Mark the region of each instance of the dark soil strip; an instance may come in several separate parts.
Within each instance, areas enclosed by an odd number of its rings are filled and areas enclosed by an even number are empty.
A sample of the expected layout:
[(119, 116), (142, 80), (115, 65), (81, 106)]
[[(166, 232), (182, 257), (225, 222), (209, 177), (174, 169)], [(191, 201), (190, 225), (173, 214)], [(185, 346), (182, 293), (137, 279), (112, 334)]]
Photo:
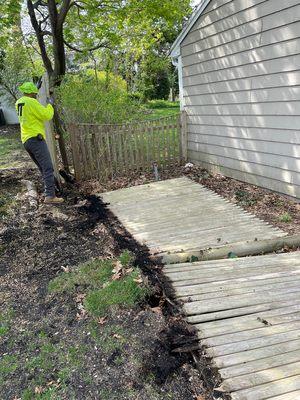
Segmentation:
[[(180, 347), (192, 347), (197, 344), (201, 346), (198, 342), (196, 332), (192, 326), (185, 321), (181, 311), (181, 304), (171, 301), (168, 296), (174, 298), (173, 294), (173, 290), (170, 283), (162, 272), (163, 265), (157, 261), (156, 263), (150, 256), (149, 249), (138, 242), (132, 236), (125, 228), (114, 214), (108, 208), (109, 204), (104, 202), (97, 196), (92, 195), (87, 196), (88, 204), (81, 209), (89, 214), (94, 222), (101, 221), (105, 225), (111, 236), (115, 239), (119, 253), (127, 249), (135, 254), (135, 265), (140, 268), (148, 279), (154, 289), (154, 294), (148, 299), (148, 303), (153, 307), (161, 306), (168, 323), (168, 330), (164, 332), (165, 340), (165, 346), (167, 346), (170, 356), (169, 362), (157, 363), (157, 354), (154, 355), (149, 364), (149, 368), (154, 368), (155, 375), (160, 379), (164, 380), (168, 375), (187, 362), (195, 364), (200, 372), (207, 391), (207, 400), (214, 398), (214, 389), (220, 385), (221, 381), (217, 370), (211, 366), (210, 360), (204, 356), (205, 349), (193, 350), (185, 352), (173, 352)], [(230, 399), (226, 394), (220, 394), (218, 399)]]

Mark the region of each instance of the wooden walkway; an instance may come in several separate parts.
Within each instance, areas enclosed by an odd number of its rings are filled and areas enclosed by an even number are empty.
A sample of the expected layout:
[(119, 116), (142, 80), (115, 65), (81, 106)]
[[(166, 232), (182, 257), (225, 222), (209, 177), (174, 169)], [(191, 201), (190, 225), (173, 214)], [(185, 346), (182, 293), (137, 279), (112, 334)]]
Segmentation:
[[(212, 363), (219, 369), (223, 382), (219, 390), (230, 393), (233, 400), (300, 400), (300, 252), (293, 253), (203, 262), (166, 265), (164, 269), (165, 274), (172, 284), (176, 298), (181, 301), (188, 321), (195, 326), (202, 344), (206, 349), (207, 356), (212, 358)], [(133, 236), (138, 240), (145, 243), (153, 253), (194, 249), (203, 249), (247, 240), (264, 239), (286, 235), (285, 233), (263, 222), (201, 186), (185, 178), (180, 178), (103, 194), (103, 199), (110, 204), (110, 208)]]
[(211, 191), (187, 178), (178, 178), (120, 190), (103, 194), (102, 198), (110, 204), (110, 208), (133, 236), (137, 240), (146, 244), (153, 253), (162, 252), (172, 252), (198, 248), (218, 247), (225, 244), (258, 239), (268, 239), (287, 235), (284, 232), (267, 224)]

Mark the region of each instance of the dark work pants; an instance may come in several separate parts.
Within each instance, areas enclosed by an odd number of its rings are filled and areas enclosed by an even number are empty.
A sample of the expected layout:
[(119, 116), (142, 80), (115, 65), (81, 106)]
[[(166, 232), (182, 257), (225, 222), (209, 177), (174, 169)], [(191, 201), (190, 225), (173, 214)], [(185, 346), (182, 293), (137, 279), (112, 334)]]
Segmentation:
[(49, 151), (45, 140), (39, 140), (35, 137), (27, 140), (24, 144), (25, 149), (29, 154), (32, 159), (38, 167), (42, 175), (44, 183), (45, 191), (45, 197), (55, 197), (55, 187), (54, 174), (53, 167)]

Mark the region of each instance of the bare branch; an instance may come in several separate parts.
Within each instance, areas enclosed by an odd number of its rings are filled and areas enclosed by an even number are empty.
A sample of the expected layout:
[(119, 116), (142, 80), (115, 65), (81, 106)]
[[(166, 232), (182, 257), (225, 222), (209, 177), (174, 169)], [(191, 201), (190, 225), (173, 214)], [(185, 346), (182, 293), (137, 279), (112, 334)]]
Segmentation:
[(42, 58), (46, 69), (48, 73), (52, 73), (53, 69), (52, 64), (47, 54), (46, 47), (42, 33), (42, 32), (39, 26), (35, 13), (34, 4), (33, 6), (32, 0), (27, 0), (27, 4), (28, 12), (30, 17), (31, 23), (36, 33), (36, 35), (41, 53)]
[(38, 9), (39, 5), (40, 6), (46, 7), (47, 6), (47, 2), (46, 4), (43, 0), (37, 0), (33, 5), (34, 9)]
[(100, 43), (97, 45), (91, 48), (85, 49), (81, 49), (74, 46), (70, 44), (64, 40), (64, 43), (68, 48), (77, 52), (83, 53), (86, 52), (91, 52), (101, 48), (105, 48), (110, 49), (109, 45), (104, 43)]
[(47, 30), (43, 30), (41, 33), (42, 36), (52, 36), (52, 32)]

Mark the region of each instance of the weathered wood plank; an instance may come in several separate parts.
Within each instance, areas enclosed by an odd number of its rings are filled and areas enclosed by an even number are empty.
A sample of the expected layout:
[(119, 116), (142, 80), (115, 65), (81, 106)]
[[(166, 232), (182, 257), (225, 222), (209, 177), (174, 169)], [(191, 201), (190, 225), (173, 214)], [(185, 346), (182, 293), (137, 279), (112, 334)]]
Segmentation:
[(272, 400), (296, 400), (300, 399), (300, 390), (295, 390), (297, 391), (294, 391), (287, 393), (278, 396), (272, 397)]
[(300, 389), (300, 380), (298, 375), (290, 377), (265, 384), (231, 393), (232, 400), (259, 400), (270, 399), (275, 396), (295, 391)]
[(266, 326), (270, 326), (281, 325), (286, 323), (300, 320), (300, 312), (277, 316), (271, 316), (266, 318), (256, 317), (252, 318), (249, 315), (244, 321), (232, 321), (232, 325), (226, 324), (222, 324), (218, 327), (213, 328), (205, 327), (205, 324), (199, 324), (195, 325), (197, 329), (201, 332), (201, 338), (208, 338), (220, 335), (245, 331), (252, 330)]
[[(224, 297), (229, 295), (238, 294), (253, 293), (262, 292), (275, 289), (288, 287), (292, 287), (296, 285), (300, 285), (300, 277), (291, 276), (287, 276), (282, 278), (282, 282), (279, 277), (276, 282), (272, 282), (272, 280), (257, 281), (233, 283), (230, 285), (223, 285), (215, 286), (215, 291), (213, 291), (213, 288), (209, 289), (205, 289), (201, 288), (201, 285), (194, 285), (197, 287), (193, 289), (193, 286), (184, 287), (180, 287), (176, 288), (175, 292), (177, 297), (184, 301), (192, 297), (195, 301), (199, 291), (203, 299), (205, 298), (209, 299), (214, 298)], [(200, 300), (199, 296), (196, 300)]]
[(300, 339), (300, 333), (299, 329), (293, 330), (276, 334), (247, 340), (245, 341), (241, 340), (240, 342), (229, 343), (227, 344), (209, 347), (206, 350), (207, 354), (212, 357), (216, 357), (221, 356), (230, 355), (254, 349), (262, 348), (268, 346), (281, 343), (285, 343), (289, 341)]
[(287, 366), (287, 365), (300, 362), (300, 347), (298, 341), (298, 348), (295, 348), (295, 350), (287, 353), (277, 355), (273, 355), (270, 357), (265, 358), (248, 362), (230, 367), (221, 369), (220, 373), (223, 379), (227, 379), (236, 377), (252, 373), (259, 371), (264, 371), (268, 369), (281, 366)]
[(300, 381), (300, 361), (294, 363), (288, 364), (282, 366), (278, 366), (273, 368), (268, 368), (267, 360), (266, 359), (265, 369), (261, 371), (251, 373), (241, 376), (236, 376), (233, 378), (229, 378), (224, 381), (219, 389), (230, 392), (254, 387), (271, 382), (277, 381), (286, 378), (294, 376), (298, 376), (298, 380)]
[(240, 295), (240, 297), (254, 295), (252, 294), (262, 295), (265, 293), (281, 293), (281, 291), (286, 292), (286, 290), (291, 290), (294, 288), (300, 288), (300, 281), (296, 279), (292, 282), (285, 282), (281, 284), (277, 284), (271, 285), (267, 287), (259, 287), (257, 288), (253, 287), (245, 289), (236, 289), (224, 291), (219, 291), (215, 293), (211, 293), (189, 296), (179, 298), (185, 302), (199, 301), (215, 299), (230, 298), (231, 296)]
[(260, 348), (222, 356), (216, 357), (214, 358), (213, 362), (219, 369), (223, 368), (225, 376), (228, 377), (235, 372), (233, 368), (233, 370), (229, 369), (230, 367), (234, 368), (238, 368), (244, 365), (246, 369), (248, 364), (251, 366), (251, 362), (257, 362), (261, 360), (264, 362), (264, 359), (273, 357), (278, 356), (283, 356), (286, 352), (291, 354), (295, 351), (299, 351), (300, 347), (300, 339), (296, 340), (291, 340), (283, 343), (275, 344), (268, 346), (260, 347)]
[(299, 274), (299, 266), (294, 266), (287, 270), (280, 266), (275, 267), (269, 266), (262, 271), (258, 268), (254, 268), (250, 270), (246, 269), (242, 271), (228, 271), (220, 276), (216, 274), (211, 273), (210, 275), (205, 277), (195, 275), (185, 276), (179, 274), (171, 276), (173, 277), (168, 276), (171, 282), (173, 282), (175, 286), (186, 286), (194, 284), (217, 282), (218, 281), (222, 282), (228, 280), (239, 278), (243, 279), (248, 278), (258, 279), (258, 277), (262, 277), (262, 279), (269, 277), (273, 277), (275, 273), (279, 274), (284, 275), (283, 271), (290, 275), (295, 274)]
[(173, 277), (181, 275), (185, 277), (188, 276), (193, 276), (193, 274), (197, 274), (197, 276), (206, 275), (209, 270), (210, 273), (233, 272), (248, 269), (254, 270), (256, 268), (260, 268), (262, 272), (267, 268), (271, 266), (280, 266), (284, 269), (288, 270), (290, 265), (300, 265), (300, 258), (296, 255), (290, 255), (288, 258), (284, 255), (280, 255), (273, 258), (268, 256), (241, 258), (243, 259), (230, 259), (220, 260), (214, 262), (208, 261), (199, 262), (192, 263), (185, 267), (186, 268), (178, 269), (175, 265), (175, 268), (164, 269), (164, 271), (168, 276)]
[[(232, 333), (217, 336), (208, 338), (202, 340), (202, 344), (206, 346), (211, 346), (209, 347), (215, 346), (250, 340), (258, 338), (263, 338), (277, 334), (291, 331), (300, 329), (300, 321), (294, 321), (296, 322), (291, 322), (280, 325), (272, 326), (266, 326), (262, 328), (259, 328), (251, 330)], [(198, 337), (202, 338), (201, 331)]]
[(189, 322), (195, 324), (195, 323), (208, 322), (225, 319), (230, 319), (234, 317), (243, 316), (267, 311), (276, 309), (280, 309), (282, 307), (287, 307), (296, 305), (300, 303), (300, 299), (295, 298), (288, 301), (270, 301), (263, 304), (253, 305), (231, 309), (214, 312), (199, 314), (188, 316), (186, 318)]
[(232, 266), (232, 268), (239, 268), (240, 266), (257, 264), (266, 265), (282, 263), (282, 265), (290, 265), (290, 264), (298, 261), (299, 259), (298, 253), (288, 253), (286, 254), (277, 254), (265, 255), (258, 257), (247, 257), (241, 258), (225, 259), (204, 261), (197, 261), (193, 263), (184, 263), (165, 265), (164, 268), (165, 272), (187, 271), (197, 269), (202, 270), (203, 266), (218, 269), (221, 267)]

